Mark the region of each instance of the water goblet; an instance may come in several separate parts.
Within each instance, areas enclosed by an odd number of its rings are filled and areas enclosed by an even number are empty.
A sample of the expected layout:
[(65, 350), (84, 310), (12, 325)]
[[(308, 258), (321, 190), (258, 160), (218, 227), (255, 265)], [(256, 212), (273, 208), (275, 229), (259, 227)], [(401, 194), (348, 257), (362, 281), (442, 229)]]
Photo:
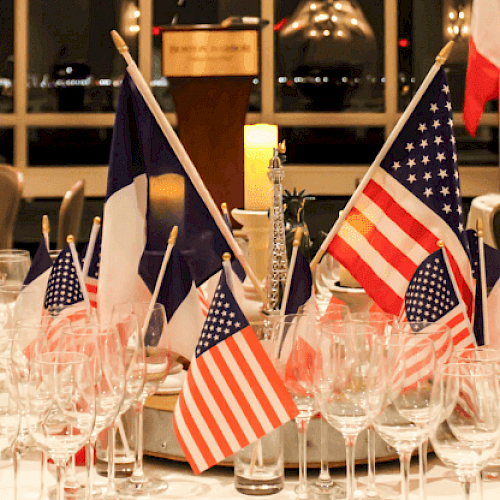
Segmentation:
[(431, 428), (430, 441), (436, 454), (446, 466), (455, 471), (463, 487), (465, 500), (469, 500), (471, 481), (479, 475), (484, 467), (497, 455), (500, 442), (500, 414), (498, 402), (498, 378), (493, 365), (485, 363), (460, 362), (455, 360), (442, 368), (443, 403), (437, 424)]
[[(107, 456), (108, 464), (107, 471), (108, 481), (105, 498), (109, 500), (117, 498), (115, 482), (115, 435), (118, 430), (127, 449), (128, 443), (126, 434), (123, 429), (121, 419), (124, 413), (142, 397), (146, 373), (144, 342), (139, 326), (137, 315), (131, 309), (130, 304), (118, 304), (113, 307), (110, 324), (118, 329), (120, 340), (123, 347), (123, 353), (125, 372), (125, 393), (116, 420), (108, 427), (108, 445)], [(134, 454), (128, 447), (126, 458), (134, 462)]]
[(395, 448), (399, 456), (401, 467), (401, 487), (403, 500), (409, 500), (409, 469), (412, 452), (428, 437), (431, 428), (439, 414), (441, 401), (439, 373), (433, 342), (427, 338), (400, 334), (396, 334), (387, 339), (376, 338), (376, 342), (382, 344), (384, 348), (383, 369), (387, 370), (388, 388), (381, 409), (372, 415), (372, 425), (385, 442)]
[[(387, 313), (376, 311), (355, 312), (350, 315), (352, 320), (375, 328), (377, 333), (380, 337), (387, 338), (394, 333), (397, 326), (397, 317)], [(371, 423), (367, 430), (367, 460), (368, 482), (366, 490), (356, 495), (357, 497), (364, 496), (371, 500), (380, 500), (382, 497), (379, 490), (376, 485), (375, 476), (375, 469), (376, 455), (375, 451), (376, 437), (376, 433)]]
[(326, 324), (321, 331), (320, 349), (321, 355), (316, 374), (316, 398), (322, 414), (328, 423), (343, 435), (346, 448), (346, 500), (354, 499), (355, 483), (355, 460), (354, 453), (357, 437), (361, 431), (368, 427), (371, 413), (376, 412), (382, 403), (387, 384), (384, 370), (380, 368), (382, 357), (382, 345), (375, 342), (377, 335), (374, 328), (349, 321), (343, 321)]
[(157, 303), (153, 305), (146, 303), (133, 303), (131, 309), (138, 318), (144, 345), (146, 374), (142, 392), (135, 405), (136, 415), (136, 429), (137, 441), (134, 471), (131, 477), (117, 485), (116, 490), (120, 498), (147, 498), (156, 495), (168, 487), (167, 482), (159, 478), (149, 478), (144, 474), (143, 465), (143, 408), (147, 397), (154, 394), (167, 375), (170, 366), (171, 358), (170, 346), (168, 337), (166, 313), (163, 305)]
[(29, 271), (31, 260), (29, 251), (18, 249), (2, 249), (0, 252), (0, 285), (14, 285), (21, 286), (23, 283)]
[[(438, 322), (412, 321), (398, 324), (398, 330), (404, 334), (418, 335), (421, 339), (424, 335), (433, 342), (436, 354), (436, 361), (441, 366), (449, 362), (453, 354), (454, 346), (451, 330), (446, 324)], [(422, 499), (426, 500), (427, 496), (427, 471), (428, 439), (426, 439), (418, 446), (419, 462), (419, 479)]]
[(31, 362), (28, 388), (29, 400), (28, 414), (27, 418), (29, 431), (34, 440), (54, 460), (56, 467), (57, 491), (57, 500), (64, 500), (64, 488), (63, 473), (65, 464), (89, 439), (95, 424), (95, 397), (94, 372), (86, 355), (76, 352), (51, 351), (37, 355)]
[(308, 497), (307, 477), (307, 456), (306, 452), (308, 427), (311, 418), (317, 411), (314, 398), (314, 372), (316, 365), (316, 349), (319, 337), (314, 325), (315, 315), (307, 312), (302, 314), (276, 315), (269, 315), (269, 323), (272, 333), (273, 352), (272, 357), (276, 368), (299, 409), (299, 413), (295, 419), (298, 431), (299, 445), (299, 482), (296, 492), (299, 499), (304, 499)]
[[(317, 479), (308, 486), (309, 496), (319, 499), (328, 500), (343, 495), (344, 492), (340, 486), (334, 482), (330, 474), (328, 459), (328, 424), (320, 413), (320, 472)], [(349, 319), (351, 315), (349, 307), (343, 304), (331, 302), (331, 300), (316, 300), (316, 328), (319, 328), (327, 322)]]
[(89, 357), (90, 369), (94, 371), (95, 389), (95, 424), (92, 430), (86, 452), (86, 464), (88, 471), (89, 490), (92, 498), (98, 498), (103, 492), (98, 488), (94, 488), (94, 450), (98, 434), (110, 426), (114, 421), (117, 415), (124, 397), (125, 389), (125, 371), (121, 343), (117, 328), (109, 327), (102, 328), (99, 324), (90, 321), (85, 325), (79, 326), (74, 324), (62, 330), (59, 345), (59, 349), (64, 352), (81, 352)]

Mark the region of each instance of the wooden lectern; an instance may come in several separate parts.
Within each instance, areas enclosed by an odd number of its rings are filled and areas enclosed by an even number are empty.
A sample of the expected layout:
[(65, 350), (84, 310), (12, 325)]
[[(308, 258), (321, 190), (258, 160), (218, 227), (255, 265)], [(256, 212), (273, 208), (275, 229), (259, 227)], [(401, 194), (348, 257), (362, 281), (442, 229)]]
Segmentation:
[(226, 26), (221, 25), (175, 25), (162, 27), (163, 74), (167, 77), (172, 87), (172, 93), (178, 119), (178, 135), (185, 148), (217, 205), (225, 202), (231, 208), (244, 208), (244, 126), (252, 82), (259, 72), (259, 26)]

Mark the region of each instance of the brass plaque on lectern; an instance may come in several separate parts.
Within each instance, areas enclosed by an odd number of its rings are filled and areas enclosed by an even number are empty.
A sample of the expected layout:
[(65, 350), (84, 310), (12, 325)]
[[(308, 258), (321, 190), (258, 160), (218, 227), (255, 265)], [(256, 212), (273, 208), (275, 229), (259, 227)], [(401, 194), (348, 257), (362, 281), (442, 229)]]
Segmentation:
[(177, 30), (162, 32), (163, 74), (167, 77), (193, 77), (216, 76), (253, 76), (258, 75), (258, 31), (254, 30)]

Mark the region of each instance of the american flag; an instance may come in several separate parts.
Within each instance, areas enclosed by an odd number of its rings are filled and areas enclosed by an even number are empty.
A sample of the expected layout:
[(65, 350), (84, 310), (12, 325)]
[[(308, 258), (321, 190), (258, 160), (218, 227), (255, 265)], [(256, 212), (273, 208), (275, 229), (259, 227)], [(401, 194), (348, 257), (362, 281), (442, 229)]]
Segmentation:
[[(98, 234), (96, 238), (94, 247), (87, 275), (85, 277), (85, 283), (91, 307), (97, 308), (97, 294), (99, 273), (101, 252), (101, 236)], [(83, 262), (86, 257), (88, 246), (81, 252), (79, 259), (83, 268)]]
[(462, 206), (449, 87), (443, 70), (439, 69), (385, 156), (371, 169), (373, 173), (355, 201), (338, 233), (333, 238), (327, 251), (346, 268), (385, 312), (399, 316), (402, 309), (409, 284), (423, 261), (438, 249), (438, 243), (441, 239), (446, 246), (452, 272), (456, 281), (459, 297), (464, 301), (469, 319), (473, 315), (475, 286), (472, 274)]
[(226, 281), (223, 271), (181, 392), (174, 412), (173, 423), (177, 438), (193, 470), (197, 474), (214, 465), (295, 417), (299, 413), (296, 406), (261, 344), (237, 303)]

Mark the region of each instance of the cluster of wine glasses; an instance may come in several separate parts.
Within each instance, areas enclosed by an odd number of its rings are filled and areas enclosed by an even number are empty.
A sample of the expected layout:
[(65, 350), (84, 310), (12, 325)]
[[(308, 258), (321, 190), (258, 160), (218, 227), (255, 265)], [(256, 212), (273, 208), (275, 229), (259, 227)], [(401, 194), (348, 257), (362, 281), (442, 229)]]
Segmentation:
[[(330, 310), (304, 312), (292, 315), (278, 315), (268, 318), (273, 330), (275, 365), (300, 410), (296, 420), (299, 436), (299, 480), (296, 492), (298, 498), (360, 498), (375, 499), (381, 496), (375, 483), (373, 443), (376, 433), (398, 453), (401, 465), (401, 493), (404, 500), (409, 500), (410, 457), (418, 450), (421, 498), (426, 499), (427, 448), (428, 442), (445, 465), (455, 470), (464, 487), (465, 496), (469, 499), (470, 485), (474, 480), (481, 488), (481, 469), (500, 460), (500, 417), (499, 398), (500, 352), (485, 348), (456, 349), (449, 326), (438, 323), (410, 322), (399, 324), (395, 317), (378, 312), (352, 314), (337, 305), (330, 305)], [(325, 435), (322, 431), (321, 470), (318, 479), (307, 484), (306, 432), (310, 419), (319, 410), (323, 420), (344, 436), (346, 452), (346, 475), (345, 488), (334, 484), (328, 471), (325, 446)], [(368, 484), (365, 490), (357, 488), (355, 477), (355, 449), (357, 437), (363, 430), (368, 430)]]
[[(167, 488), (166, 482), (147, 478), (143, 472), (142, 439), (142, 410), (145, 399), (154, 393), (169, 371), (171, 358), (164, 306), (159, 304), (135, 303), (116, 306), (107, 320), (98, 319), (94, 311), (71, 315), (62, 310), (43, 311), (34, 309), (30, 294), (39, 292), (33, 287), (24, 289), (21, 282), (5, 284), (5, 279), (0, 290), (0, 451), (13, 455), (14, 495), (17, 500), (17, 472), (19, 456), (33, 450), (42, 455), (42, 480), (39, 499), (88, 499), (147, 498)], [(115, 481), (114, 466), (114, 433), (123, 414), (133, 407), (137, 418), (137, 434), (134, 472), (130, 478)], [(94, 449), (97, 437), (101, 432), (108, 432), (108, 474), (106, 491), (96, 485), (94, 478)], [(75, 456), (84, 446), (86, 451), (86, 473), (83, 481), (76, 475)], [(56, 474), (56, 487), (51, 489), (46, 483), (47, 459), (54, 461)]]

